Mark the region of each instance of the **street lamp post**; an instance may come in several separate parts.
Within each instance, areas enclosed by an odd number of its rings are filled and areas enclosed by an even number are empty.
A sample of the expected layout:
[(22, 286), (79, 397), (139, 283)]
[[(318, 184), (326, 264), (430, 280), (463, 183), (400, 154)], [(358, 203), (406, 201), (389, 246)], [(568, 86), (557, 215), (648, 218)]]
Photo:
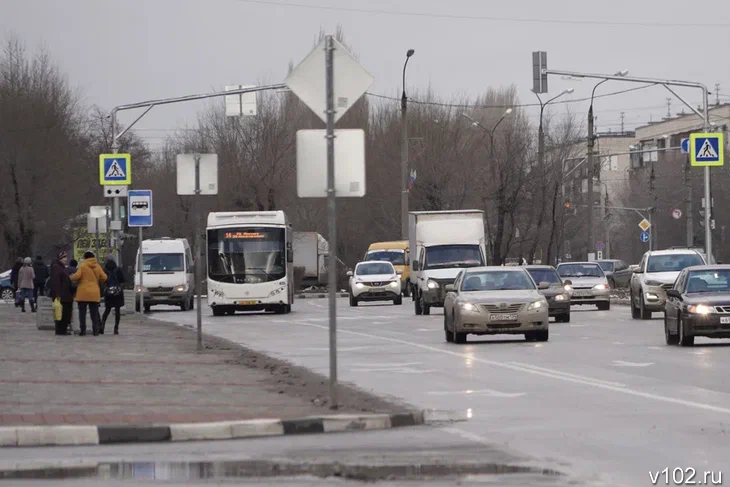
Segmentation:
[[(698, 115), (703, 121), (703, 131), (708, 132), (711, 128), (709, 116), (709, 102), (708, 98), (709, 90), (703, 83), (688, 81), (638, 77), (628, 77), (624, 74), (619, 74), (611, 75), (575, 72), (543, 69), (542, 74), (547, 75), (569, 76), (579, 78), (606, 79), (651, 85), (661, 85), (686, 105), (692, 111)], [(701, 109), (696, 108), (681, 97), (671, 87), (684, 87), (700, 89), (702, 92), (702, 97), (703, 103)], [(712, 237), (710, 217), (710, 212), (705, 212), (705, 252), (709, 261), (708, 263), (713, 263), (712, 250)], [(710, 202), (711, 198), (710, 177), (710, 166), (704, 166), (704, 187), (705, 201)]]
[[(497, 180), (496, 170), (497, 164), (495, 163), (494, 140), (494, 135), (497, 128), (506, 117), (512, 113), (512, 108), (508, 108), (494, 126), (490, 129), (487, 128), (479, 122), (463, 112), (460, 114), (472, 122), (472, 126), (477, 126), (486, 132), (490, 138), (490, 144), (489, 151), (491, 167), (493, 175), (493, 180)], [(491, 258), (494, 259), (495, 254), (494, 243), (491, 243)], [(499, 201), (497, 205), (500, 205)]]
[(406, 54), (406, 59), (403, 67), (402, 84), (401, 111), (401, 235), (403, 240), (409, 240), (408, 216), (409, 206), (408, 171), (408, 141), (407, 118), (406, 74), (406, 69), (409, 59), (415, 53), (414, 49), (409, 49)]
[[(594, 164), (594, 146), (595, 142), (594, 123), (594, 112), (593, 105), (596, 89), (602, 84), (610, 80), (607, 78), (598, 82), (593, 88), (590, 103), (588, 114), (588, 142), (587, 155), (588, 171), (587, 192), (589, 200), (588, 225), (588, 237), (587, 254), (589, 255), (595, 246), (594, 221), (594, 206), (593, 181), (595, 169)], [(614, 76), (618, 76), (622, 77), (628, 74), (628, 70), (624, 70), (614, 73)], [(586, 258), (590, 257), (587, 255)]]
[[(544, 137), (543, 120), (544, 110), (547, 105), (564, 95), (573, 93), (575, 89), (569, 88), (554, 97), (543, 103), (542, 99), (537, 92), (533, 92), (537, 98), (540, 104), (540, 110), (538, 134), (538, 164), (544, 176)], [(539, 238), (539, 231), (542, 225), (542, 217), (543, 213), (538, 221), (538, 236), (534, 239), (533, 246), (529, 254), (530, 262), (532, 262)], [(547, 248), (547, 262), (550, 262), (551, 254), (552, 241), (554, 237), (554, 224), (551, 229), (551, 233)], [(553, 215), (555, 212), (556, 198), (553, 198)], [(557, 186), (554, 194), (557, 195)], [(544, 211), (544, 205), (541, 210)]]

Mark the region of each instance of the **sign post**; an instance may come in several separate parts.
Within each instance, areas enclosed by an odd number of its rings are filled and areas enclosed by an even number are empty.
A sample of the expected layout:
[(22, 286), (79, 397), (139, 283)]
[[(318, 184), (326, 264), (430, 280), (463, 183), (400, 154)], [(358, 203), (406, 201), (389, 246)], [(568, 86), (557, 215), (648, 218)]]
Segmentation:
[[(718, 167), (724, 165), (724, 140), (723, 133), (694, 133), (690, 135), (690, 160), (691, 166), (698, 167), (704, 167), (704, 189), (705, 201), (711, 201), (710, 182), (710, 167)], [(705, 245), (708, 264), (715, 263), (712, 254), (711, 212), (712, 204), (705, 208)], [(705, 98), (705, 108), (708, 102)]]
[(132, 190), (128, 192), (128, 207), (127, 214), (129, 227), (138, 227), (139, 249), (139, 256), (137, 266), (139, 279), (137, 288), (139, 293), (139, 303), (138, 305), (139, 313), (144, 313), (144, 291), (143, 274), (144, 270), (143, 249), (143, 228), (153, 226), (153, 215), (152, 190)]
[[(113, 154), (100, 154), (99, 159), (100, 184), (105, 187), (112, 186), (121, 186), (126, 187), (132, 183), (131, 154), (117, 154), (117, 144), (115, 139), (112, 146)], [(112, 215), (110, 226), (114, 238), (114, 242), (112, 246), (118, 264), (121, 268), (121, 253), (118, 240), (121, 229), (121, 206), (120, 201), (121, 193), (126, 192), (122, 190), (119, 194), (115, 194), (113, 198)]]
[[(334, 125), (365, 92), (373, 82), (373, 78), (346, 49), (329, 34), (289, 75), (285, 83), (308, 107), (326, 123), (326, 189), (329, 238), (328, 283), (329, 299), (329, 389), (330, 409), (338, 408), (337, 387), (337, 353), (336, 330), (337, 264), (336, 204), (335, 149), (335, 138), (339, 131), (335, 131)], [(321, 181), (316, 181), (310, 178), (306, 181), (302, 172), (303, 165), (302, 155), (316, 151), (316, 138), (301, 137), (298, 131), (297, 143), (297, 169), (298, 191), (300, 197), (321, 196)], [(351, 180), (343, 196), (364, 196), (364, 181)], [(364, 143), (351, 146), (362, 154), (355, 154), (347, 161), (355, 166), (361, 159), (364, 167)], [(300, 141), (313, 140), (311, 145), (307, 144), (306, 150), (298, 145)], [(340, 166), (338, 173), (344, 169), (349, 173), (351, 168)], [(323, 66), (325, 73), (323, 86), (322, 70)], [(335, 98), (337, 102), (337, 110), (335, 110)], [(353, 133), (353, 137), (359, 137)]]
[(195, 234), (195, 260), (194, 264), (195, 270), (196, 313), (197, 329), (197, 349), (202, 350), (202, 317), (201, 302), (202, 292), (201, 285), (202, 277), (201, 273), (202, 249), (200, 222), (200, 195), (214, 195), (218, 193), (217, 173), (218, 163), (218, 154), (199, 154), (178, 154), (176, 159), (177, 165), (177, 195), (195, 195), (194, 208)]

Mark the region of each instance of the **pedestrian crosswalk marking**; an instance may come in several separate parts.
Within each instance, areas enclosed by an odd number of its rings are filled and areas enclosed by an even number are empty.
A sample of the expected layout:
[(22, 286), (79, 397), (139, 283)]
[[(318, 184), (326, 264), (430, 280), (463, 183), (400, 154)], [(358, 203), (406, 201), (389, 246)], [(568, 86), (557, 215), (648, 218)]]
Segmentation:
[(126, 174), (117, 160), (114, 160), (110, 166), (105, 176), (106, 179), (116, 178), (120, 178), (124, 179), (126, 178)]
[(703, 144), (697, 153), (697, 158), (710, 158), (714, 159), (718, 158), (718, 155), (714, 148), (709, 139), (705, 139)]

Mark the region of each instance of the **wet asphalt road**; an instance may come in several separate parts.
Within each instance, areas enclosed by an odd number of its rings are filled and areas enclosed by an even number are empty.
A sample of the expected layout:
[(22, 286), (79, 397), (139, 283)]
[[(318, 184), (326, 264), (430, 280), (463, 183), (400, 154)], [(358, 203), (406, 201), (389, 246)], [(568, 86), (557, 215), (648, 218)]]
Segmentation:
[[(332, 435), (312, 443), (313, 453), (337, 448), (356, 453), (365, 440), (375, 450), (389, 445), (399, 449), (409, 449), (408, 440), (431, 446), (448, 457), (459, 456), (460, 448), (479, 445), (511, 455), (523, 462), (561, 470), (585, 485), (650, 485), (649, 472), (675, 467), (694, 468), (698, 472), (727, 470), (730, 447), (730, 341), (698, 339), (695, 348), (666, 347), (660, 314), (650, 321), (631, 320), (627, 306), (614, 306), (611, 311), (596, 311), (594, 307), (574, 308), (571, 324), (551, 323), (549, 343), (527, 343), (520, 337), (470, 337), (466, 345), (446, 344), (443, 332), (443, 316), (438, 309), (430, 316), (415, 316), (409, 300), (401, 306), (370, 304), (351, 309), (344, 298), (338, 302), (339, 379), (422, 408), (457, 410), (471, 417), (469, 421), (442, 427), (414, 428), (407, 435), (402, 431)], [(328, 370), (328, 333), (327, 300), (298, 300), (290, 315), (257, 314), (213, 317), (207, 308), (203, 311), (204, 331), (326, 374)], [(196, 443), (195, 451), (202, 456), (234, 443), (226, 452), (261, 452), (261, 444), (275, 452), (287, 452), (285, 440), (271, 438), (259, 444), (239, 442)], [(195, 312), (153, 310), (152, 317), (192, 327), (195, 323)], [(143, 451), (158, 459), (178, 456), (180, 445), (148, 445)], [(130, 456), (118, 448), (101, 450), (109, 459)], [(58, 456), (50, 449), (35, 449), (31, 456), (39, 458)], [(548, 480), (525, 480), (518, 485), (541, 485)], [(509, 486), (516, 478), (500, 483)], [(86, 457), (82, 449), (74, 454)]]

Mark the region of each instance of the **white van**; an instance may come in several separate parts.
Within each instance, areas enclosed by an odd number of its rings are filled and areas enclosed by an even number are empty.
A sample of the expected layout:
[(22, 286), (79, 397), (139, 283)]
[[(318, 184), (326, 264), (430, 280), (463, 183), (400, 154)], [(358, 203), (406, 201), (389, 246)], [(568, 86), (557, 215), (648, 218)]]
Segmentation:
[[(179, 306), (184, 312), (194, 308), (194, 270), (191, 250), (187, 239), (175, 239), (164, 237), (160, 239), (144, 240), (142, 244), (144, 307), (145, 311), (149, 311), (152, 305), (168, 305)], [(135, 302), (135, 308), (139, 313), (139, 292), (142, 290), (139, 285), (139, 267), (136, 271)], [(140, 259), (138, 251), (136, 262), (138, 267)]]

